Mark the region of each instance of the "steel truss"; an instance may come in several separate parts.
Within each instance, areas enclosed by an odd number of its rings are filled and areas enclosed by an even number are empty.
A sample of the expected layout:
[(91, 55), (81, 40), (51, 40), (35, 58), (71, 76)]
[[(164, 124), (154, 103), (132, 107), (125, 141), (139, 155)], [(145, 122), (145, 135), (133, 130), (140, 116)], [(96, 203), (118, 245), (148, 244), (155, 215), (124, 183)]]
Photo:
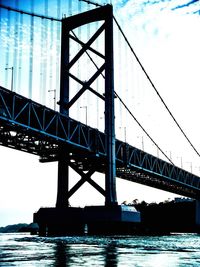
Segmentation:
[[(80, 182), (68, 191), (66, 196), (66, 200), (86, 182), (92, 184), (99, 192), (105, 196), (105, 190), (96, 184), (91, 178), (94, 171), (105, 173), (106, 160), (105, 139), (105, 134), (57, 112), (2, 87), (0, 87), (0, 145), (36, 155), (40, 157), (40, 162), (46, 162), (62, 160), (68, 163), (70, 167), (76, 171), (81, 177)], [(118, 177), (134, 182), (139, 183), (196, 199), (199, 199), (200, 191), (200, 178), (195, 175), (153, 156), (126, 143), (116, 140), (116, 173)], [(65, 158), (60, 159), (60, 144), (67, 153)]]

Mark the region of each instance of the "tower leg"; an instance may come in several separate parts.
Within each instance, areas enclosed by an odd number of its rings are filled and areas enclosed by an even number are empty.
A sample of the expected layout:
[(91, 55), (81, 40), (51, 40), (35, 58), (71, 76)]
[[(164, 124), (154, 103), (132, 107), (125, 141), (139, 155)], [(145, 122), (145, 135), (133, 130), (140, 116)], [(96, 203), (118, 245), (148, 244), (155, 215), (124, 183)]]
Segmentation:
[(107, 6), (107, 15), (105, 21), (105, 59), (106, 57), (105, 64), (105, 128), (106, 140), (107, 160), (107, 164), (105, 176), (105, 189), (106, 193), (105, 200), (105, 205), (110, 206), (117, 205), (116, 186), (116, 170), (115, 147), (115, 126), (114, 103), (114, 75), (113, 42), (113, 13), (112, 6)]
[(64, 159), (64, 155), (58, 162), (58, 178), (57, 193), (57, 197), (56, 206), (57, 208), (61, 208), (69, 206), (68, 200), (67, 197), (68, 192), (69, 176), (69, 167), (67, 162), (65, 157), (65, 161)]
[(195, 215), (196, 224), (197, 232), (200, 233), (200, 200), (196, 200), (196, 217)]

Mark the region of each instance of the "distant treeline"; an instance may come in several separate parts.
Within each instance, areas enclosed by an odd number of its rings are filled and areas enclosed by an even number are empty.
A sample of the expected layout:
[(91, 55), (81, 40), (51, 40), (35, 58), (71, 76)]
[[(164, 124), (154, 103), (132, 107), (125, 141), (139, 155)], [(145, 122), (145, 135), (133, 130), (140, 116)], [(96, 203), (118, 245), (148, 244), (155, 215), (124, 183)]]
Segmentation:
[[(134, 200), (130, 203), (121, 203), (125, 205), (134, 206), (141, 214), (141, 223), (139, 227), (139, 233), (144, 234), (168, 234), (172, 232), (181, 232), (190, 233), (197, 232), (197, 229), (195, 221), (195, 215), (196, 207), (195, 200), (188, 200), (178, 201), (174, 200), (170, 201), (166, 201), (158, 203), (146, 203), (145, 201), (139, 202), (138, 200)], [(27, 232), (36, 233), (39, 227), (35, 224), (16, 224), (14, 225), (9, 225), (5, 227), (0, 227), (0, 233), (23, 232)]]
[(34, 232), (34, 230), (37, 230), (37, 225), (33, 224), (34, 223), (29, 224), (23, 223), (18, 223), (20, 224), (9, 225), (4, 227), (0, 227), (0, 233), (11, 233), (28, 232)]
[(192, 232), (190, 233), (196, 232), (195, 213), (195, 201), (191, 200), (176, 201), (176, 200), (162, 202), (160, 203), (146, 203), (145, 201), (139, 202), (135, 200), (130, 204), (124, 203), (124, 204), (132, 206), (133, 205), (137, 210), (141, 212), (141, 219), (142, 223), (141, 223), (144, 233), (157, 234), (161, 233), (161, 234), (165, 233), (176, 232)]

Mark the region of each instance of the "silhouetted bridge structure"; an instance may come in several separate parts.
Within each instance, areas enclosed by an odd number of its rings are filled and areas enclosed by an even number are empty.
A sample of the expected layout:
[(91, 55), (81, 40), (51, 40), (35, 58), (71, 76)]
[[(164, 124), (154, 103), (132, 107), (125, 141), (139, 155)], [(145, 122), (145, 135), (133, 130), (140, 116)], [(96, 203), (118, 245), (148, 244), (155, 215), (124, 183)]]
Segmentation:
[[(139, 214), (130, 208), (118, 206), (116, 194), (116, 177), (146, 185), (199, 200), (200, 192), (200, 178), (172, 164), (145, 152), (125, 142), (115, 139), (114, 106), (115, 95), (113, 74), (114, 70), (113, 63), (113, 22), (112, 7), (108, 5), (103, 7), (74, 16), (62, 20), (62, 28), (61, 63), (60, 112), (58, 112), (5, 88), (0, 87), (0, 145), (27, 152), (40, 157), (40, 162), (58, 161), (58, 190), (56, 208), (50, 208), (39, 210), (34, 219), (40, 224), (40, 234), (45, 234), (47, 226), (51, 233), (57, 233), (61, 229), (70, 228), (69, 232), (82, 233), (82, 227), (85, 222), (91, 226), (91, 232), (106, 228), (110, 231), (123, 232), (129, 223), (139, 222)], [(105, 131), (102, 132), (69, 117), (69, 109), (86, 90), (89, 90), (105, 102)], [(69, 198), (87, 181), (105, 197), (105, 206), (99, 207), (86, 207), (85, 211), (68, 207)], [(87, 50), (94, 53), (104, 61), (88, 81), (83, 82), (70, 71), (73, 66)], [(88, 23), (100, 20), (104, 22), (88, 41), (84, 43), (70, 33), (73, 29)], [(90, 46), (97, 39), (102, 32), (105, 32), (105, 54), (103, 55)], [(91, 85), (101, 74), (105, 78), (105, 93), (101, 94), (92, 89)], [(82, 178), (69, 190), (69, 166)], [(72, 99), (69, 98), (70, 86), (69, 78), (79, 83), (81, 88)], [(105, 174), (105, 189), (99, 186), (91, 177), (96, 172)], [(70, 39), (82, 45), (80, 50), (71, 60), (70, 53)], [(118, 222), (119, 229), (114, 229)], [(120, 223), (125, 223), (125, 227)]]

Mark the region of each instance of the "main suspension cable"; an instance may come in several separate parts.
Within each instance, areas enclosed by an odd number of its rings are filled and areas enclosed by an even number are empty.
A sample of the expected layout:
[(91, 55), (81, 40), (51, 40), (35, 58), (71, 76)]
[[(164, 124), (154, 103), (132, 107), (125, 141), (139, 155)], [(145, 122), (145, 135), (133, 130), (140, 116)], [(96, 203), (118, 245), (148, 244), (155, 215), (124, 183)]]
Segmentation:
[(158, 96), (163, 104), (174, 121), (175, 123), (191, 146), (198, 156), (200, 157), (200, 154), (194, 146), (182, 128), (175, 118), (174, 116), (168, 107), (164, 100), (161, 96), (156, 88), (156, 87), (146, 71), (144, 67), (136, 54), (127, 38), (119, 24), (115, 17), (113, 15), (113, 18), (118, 28), (125, 40), (130, 49), (140, 66), (145, 75), (155, 91)]
[(153, 143), (159, 150), (169, 161), (171, 163), (174, 165), (174, 163), (172, 161), (166, 154), (158, 145), (148, 133), (137, 119), (130, 110), (118, 94), (115, 91), (115, 94), (119, 100), (125, 108), (128, 111), (131, 116), (137, 123), (143, 131)]

